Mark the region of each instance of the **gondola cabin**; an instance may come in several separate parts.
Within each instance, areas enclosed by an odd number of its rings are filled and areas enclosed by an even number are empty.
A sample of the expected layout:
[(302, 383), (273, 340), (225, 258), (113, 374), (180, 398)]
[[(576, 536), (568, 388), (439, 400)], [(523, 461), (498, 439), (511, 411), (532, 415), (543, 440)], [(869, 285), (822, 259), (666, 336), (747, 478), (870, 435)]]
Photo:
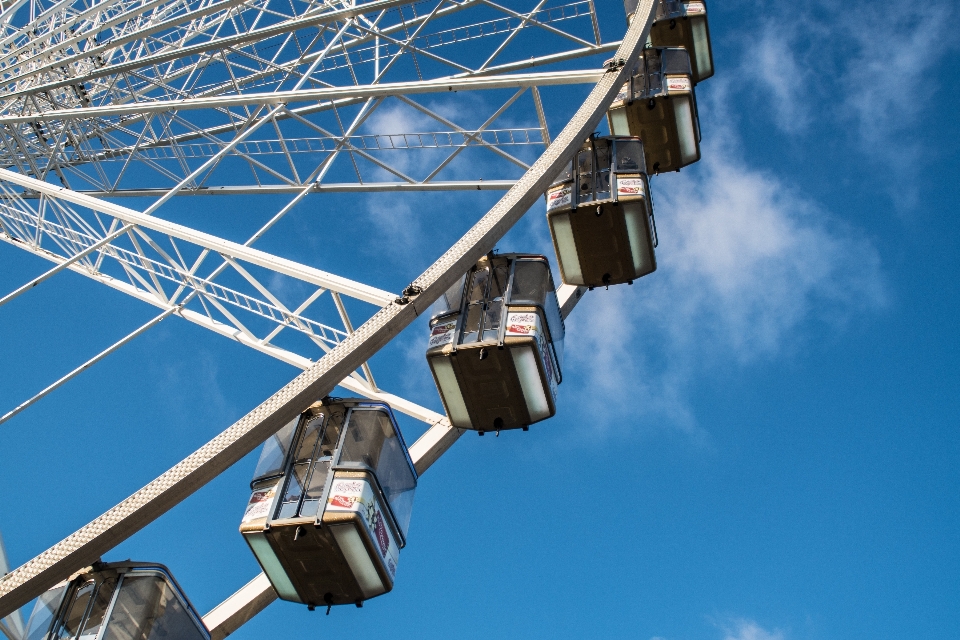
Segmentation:
[[(692, 68), (692, 79), (695, 84), (714, 75), (714, 69), (707, 14), (706, 0), (660, 0), (655, 18), (650, 32), (649, 41), (653, 47), (683, 47), (690, 53)], [(624, 0), (628, 23), (631, 23), (638, 4), (638, 0)]]
[(642, 138), (644, 147), (647, 173), (652, 174), (678, 170), (700, 159), (700, 130), (689, 55), (684, 48), (647, 48), (642, 53), (635, 72), (616, 97), (608, 110), (608, 122), (612, 135)]
[(98, 563), (81, 571), (68, 580), (45, 592), (37, 601), (23, 636), (23, 640), (210, 640), (210, 635), (200, 617), (166, 567), (160, 564), (129, 562)]
[(611, 137), (591, 137), (571, 162), (558, 175), (546, 194), (548, 223), (559, 262), (562, 281), (567, 284), (594, 287), (628, 283), (656, 270), (655, 252), (656, 234), (648, 179), (645, 170), (643, 145), (639, 138)]
[(356, 604), (390, 591), (394, 585), (400, 549), (404, 547), (418, 478), (390, 406), (365, 401), (326, 398), (314, 404), (265, 443), (251, 485), (252, 493), (239, 528), (281, 599), (316, 606)]
[(431, 330), (426, 356), (451, 423), (456, 427), (484, 432), (522, 428), (555, 415), (557, 386), (561, 380), (564, 329), (548, 261), (543, 255), (503, 254), (485, 256), (440, 301), (431, 320)]

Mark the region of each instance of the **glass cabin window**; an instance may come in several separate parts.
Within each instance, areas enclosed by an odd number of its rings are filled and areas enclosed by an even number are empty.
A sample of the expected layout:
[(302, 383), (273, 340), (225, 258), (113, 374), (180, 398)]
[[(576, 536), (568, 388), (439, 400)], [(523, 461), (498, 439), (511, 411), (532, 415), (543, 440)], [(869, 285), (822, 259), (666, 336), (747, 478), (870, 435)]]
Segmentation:
[(661, 50), (663, 65), (663, 73), (669, 75), (692, 75), (692, 71), (689, 54), (684, 48), (666, 48)]
[(643, 78), (639, 78), (640, 81), (635, 83), (635, 88), (638, 94), (642, 93), (646, 95), (655, 94), (659, 94), (663, 88), (663, 79), (661, 73), (661, 61), (660, 50), (654, 49), (646, 49), (643, 54), (643, 60), (641, 63), (641, 67)]
[(405, 446), (389, 415), (380, 410), (368, 409), (355, 409), (351, 414), (342, 450), (340, 464), (362, 464), (373, 470), (401, 531), (405, 537), (412, 512), (414, 492), (416, 488), (416, 476), (407, 457)]
[(526, 303), (540, 306), (544, 304), (546, 294), (550, 287), (550, 276), (548, 266), (544, 262), (537, 260), (516, 260), (513, 284), (510, 297), (510, 304), (517, 304)]
[(127, 575), (123, 581), (104, 636), (103, 640), (206, 640), (194, 619), (178, 597), (172, 585), (161, 576), (135, 576)]
[(509, 262), (503, 258), (494, 258), (489, 265), (475, 270), (471, 278), (467, 296), (466, 318), (464, 322), (460, 344), (466, 344), (480, 340), (495, 339), (499, 338), (500, 314), (500, 303), (498, 299), (502, 298), (507, 286), (509, 274)]
[(579, 186), (578, 202), (586, 202), (592, 200), (595, 185), (593, 179), (593, 154), (592, 149), (584, 149), (578, 153), (577, 162), (577, 166)]
[(432, 306), (429, 314), (431, 318), (451, 312), (459, 312), (460, 310), (464, 285), (466, 274), (455, 282)]
[(92, 601), (89, 612), (83, 625), (83, 631), (78, 635), (78, 640), (94, 640), (97, 636), (103, 624), (105, 615), (109, 606), (116, 588), (117, 582), (115, 578), (108, 578), (101, 583), (97, 589)]
[(329, 474), (333, 454), (337, 446), (342, 427), (342, 412), (329, 416), (315, 455), (315, 460), (309, 478), (304, 484), (306, 488), (303, 503), (299, 510), (299, 517), (312, 517), (318, 513), (323, 491)]
[(615, 170), (618, 172), (638, 172), (642, 171), (641, 167), (645, 167), (644, 155), (642, 145), (639, 140), (617, 140), (615, 144), (616, 151), (615, 158)]
[(94, 580), (89, 580), (80, 586), (73, 596), (67, 610), (66, 614), (51, 637), (55, 640), (63, 640), (75, 638), (78, 633), (85, 614), (96, 586)]
[(289, 423), (265, 442), (253, 477), (253, 484), (263, 479), (281, 475), (283, 471), (283, 466), (297, 425), (299, 421), (299, 417)]
[(547, 293), (544, 310), (557, 365), (558, 369), (562, 371), (563, 349), (565, 334), (565, 329), (558, 301), (556, 292), (550, 289)]
[(59, 609), (69, 585), (65, 584), (47, 591), (39, 597), (30, 616), (24, 636), (25, 640), (45, 640), (48, 636), (53, 619)]
[(330, 469), (330, 461), (340, 435), (340, 429), (333, 419), (328, 420), (327, 411), (307, 419), (298, 437), (296, 450), (290, 460), (283, 495), (276, 518), (287, 518), (316, 516), (323, 487)]
[(596, 175), (596, 181), (597, 199), (600, 200), (609, 198), (610, 186), (611, 144), (609, 140), (601, 138), (594, 138), (593, 145), (596, 165), (595, 169)]

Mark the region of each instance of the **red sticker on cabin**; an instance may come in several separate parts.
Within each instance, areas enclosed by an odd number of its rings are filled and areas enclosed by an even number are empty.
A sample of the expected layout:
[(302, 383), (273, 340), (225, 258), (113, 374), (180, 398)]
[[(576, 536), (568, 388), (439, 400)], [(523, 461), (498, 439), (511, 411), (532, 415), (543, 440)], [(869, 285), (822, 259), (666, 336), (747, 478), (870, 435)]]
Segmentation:
[(331, 499), (331, 504), (334, 506), (346, 508), (351, 508), (354, 503), (354, 498), (349, 496), (337, 495)]

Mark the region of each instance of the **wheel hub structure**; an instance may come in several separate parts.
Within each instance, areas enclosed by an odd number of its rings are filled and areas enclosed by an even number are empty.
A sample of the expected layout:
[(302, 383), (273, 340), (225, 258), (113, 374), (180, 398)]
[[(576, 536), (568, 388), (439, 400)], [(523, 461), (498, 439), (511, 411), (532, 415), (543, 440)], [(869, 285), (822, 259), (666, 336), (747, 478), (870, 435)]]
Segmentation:
[[(461, 435), (445, 416), (379, 388), (367, 361), (463, 276), (540, 199), (554, 177), (596, 129), (644, 48), (656, 10), (655, 0), (642, 0), (628, 29), (620, 7), (598, 7), (592, 0), (199, 0), (6, 0), (0, 7), (0, 240), (49, 261), (49, 270), (0, 299), (0, 306), (67, 269), (155, 307), (157, 317), (72, 371), (1, 416), (3, 423), (168, 316), (176, 316), (303, 370), (293, 381), (167, 472), (78, 531), (0, 579), (0, 619), (85, 567), (207, 483), (337, 386), (425, 422), (429, 429), (409, 450), (421, 474)], [(379, 194), (450, 191), (468, 210), (490, 200), (489, 190), (503, 197), (422, 273), (403, 274), (410, 286), (402, 292), (348, 278), (349, 264), (335, 274), (256, 247), (263, 236), (282, 232), (279, 222), (300, 205), (351, 223), (334, 193)], [(262, 574), (204, 617), (214, 639), (232, 632), (276, 597)], [(194, 203), (202, 197), (203, 207), (242, 207), (245, 221), (255, 219), (254, 232), (239, 239), (228, 219), (213, 230)], [(586, 289), (565, 285), (557, 291), (564, 316)], [(306, 293), (293, 305), (281, 290), (293, 283)], [(600, 20), (623, 39), (603, 43)], [(566, 87), (576, 98), (555, 100)]]

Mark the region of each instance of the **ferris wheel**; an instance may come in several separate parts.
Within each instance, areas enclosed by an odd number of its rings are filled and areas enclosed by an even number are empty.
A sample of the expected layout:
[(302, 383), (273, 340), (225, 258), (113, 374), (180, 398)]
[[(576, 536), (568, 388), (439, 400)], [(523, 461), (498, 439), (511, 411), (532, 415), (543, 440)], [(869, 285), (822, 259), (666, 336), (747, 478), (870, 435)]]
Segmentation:
[[(303, 370), (294, 380), (155, 481), (0, 580), (0, 619), (88, 566), (272, 437), (288, 461), (254, 479), (291, 478), (298, 463), (291, 451), (325, 415), (307, 463), (346, 461), (348, 433), (360, 434), (379, 406), (379, 448), (403, 439), (390, 412), (401, 412), (428, 425), (423, 436), (403, 450), (414, 482), (465, 432), (523, 428), (553, 415), (561, 373), (563, 321), (588, 289), (630, 282), (655, 270), (656, 233), (647, 177), (699, 160), (699, 128), (693, 86), (713, 73), (703, 1), (626, 0), (626, 12), (599, 13), (594, 0), (64, 0), (13, 0), (0, 4), (0, 241), (50, 261), (50, 269), (0, 298), (0, 307), (67, 270), (152, 306), (156, 317), (0, 416), (3, 423), (170, 316), (183, 320)], [(356, 215), (342, 194), (385, 199), (424, 192), (448, 192), (466, 204), (494, 192), (502, 196), (463, 236), (421, 273), (404, 274), (407, 287), (391, 291), (329, 271), (257, 247), (291, 211), (307, 205), (336, 220)], [(427, 358), (447, 415), (430, 410), (378, 386), (369, 359), (440, 299), (445, 305), (433, 319)], [(278, 598), (330, 606), (383, 593), (358, 578), (358, 596), (317, 598), (276, 572), (253, 541), (249, 543), (266, 571), (204, 617), (183, 608), (202, 632), (221, 639)], [(556, 256), (493, 255), (494, 245), (544, 194)], [(255, 210), (256, 226), (241, 242), (232, 227), (201, 230), (184, 203)], [(148, 578), (179, 590), (166, 568), (133, 564), (86, 571), (91, 584), (129, 581)], [(374, 503), (398, 522), (403, 518), (384, 474), (365, 462)], [(593, 89), (574, 104), (543, 98), (556, 88), (575, 85)], [(270, 516), (277, 521), (311, 511), (305, 485), (293, 508)], [(383, 551), (374, 582), (389, 591), (391, 556)], [(622, 39), (603, 42), (600, 19), (612, 15)], [(277, 290), (289, 281), (308, 292), (293, 304)], [(395, 523), (380, 544), (402, 546), (404, 527)], [(487, 365), (514, 373), (481, 383)], [(358, 398), (350, 403), (328, 399), (337, 386)], [(337, 476), (331, 470), (320, 500), (325, 505)], [(558, 259), (562, 283), (555, 287), (548, 264)], [(500, 384), (518, 405), (489, 396)], [(298, 524), (290, 530), (294, 540), (309, 534)], [(606, 118), (611, 136), (595, 135)], [(567, 122), (552, 135), (548, 122)], [(362, 504), (363, 487), (349, 504)]]

